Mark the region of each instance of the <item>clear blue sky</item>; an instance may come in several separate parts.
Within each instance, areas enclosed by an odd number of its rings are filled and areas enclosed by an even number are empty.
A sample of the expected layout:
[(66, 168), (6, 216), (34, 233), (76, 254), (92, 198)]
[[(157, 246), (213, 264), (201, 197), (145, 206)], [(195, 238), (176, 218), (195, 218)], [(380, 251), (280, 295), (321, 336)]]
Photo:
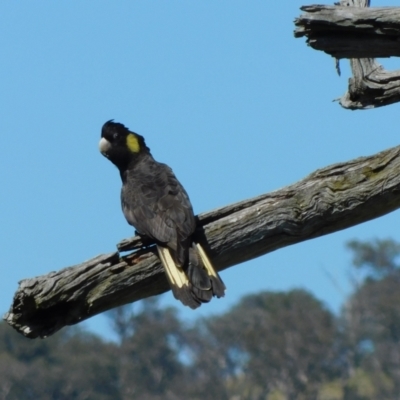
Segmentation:
[[(122, 217), (119, 200), (120, 179), (116, 169), (99, 154), (97, 147), (102, 124), (111, 117), (144, 136), (155, 158), (170, 165), (187, 190), (197, 213), (262, 194), (295, 182), (320, 167), (374, 153), (399, 144), (398, 124), (399, 104), (368, 111), (348, 111), (331, 101), (346, 92), (348, 73), (347, 61), (341, 61), (343, 77), (336, 76), (333, 58), (306, 46), (304, 39), (293, 39), (293, 19), (300, 14), (299, 6), (310, 3), (297, 0), (284, 3), (257, 1), (92, 1), (76, 1), (2, 2), (0, 6), (1, 192), (0, 313), (7, 311), (19, 280), (79, 263), (101, 253), (114, 251), (118, 240), (132, 235), (133, 230)], [(170, 294), (162, 296), (162, 303), (176, 305), (184, 319), (225, 311), (246, 294), (264, 290), (285, 290), (296, 287), (307, 288), (337, 313), (350, 289), (349, 276), (350, 255), (343, 246), (347, 240), (391, 237), (400, 241), (400, 212), (395, 212), (385, 217), (315, 240), (285, 248), (223, 272), (222, 276), (228, 288), (226, 298), (213, 301), (194, 312), (175, 302)], [(87, 321), (86, 326), (100, 334), (108, 334), (106, 317), (99, 316)], [(397, 5), (392, 1), (373, 5)]]

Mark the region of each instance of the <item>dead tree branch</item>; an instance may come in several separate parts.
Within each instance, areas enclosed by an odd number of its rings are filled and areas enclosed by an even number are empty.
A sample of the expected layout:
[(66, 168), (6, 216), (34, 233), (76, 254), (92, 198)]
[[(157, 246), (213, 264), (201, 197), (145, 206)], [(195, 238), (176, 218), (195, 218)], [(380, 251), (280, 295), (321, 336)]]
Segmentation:
[[(371, 156), (333, 165), (316, 171), (302, 180), (285, 188), (200, 215), (197, 233), (198, 239), (208, 252), (214, 264), (219, 271), (286, 246), (344, 229), (386, 214), (400, 207), (400, 146)], [(26, 336), (32, 338), (49, 336), (64, 326), (76, 323), (117, 306), (162, 293), (170, 289), (153, 247), (141, 248), (140, 237), (121, 242), (118, 246), (120, 251), (132, 251), (127, 255), (121, 256), (118, 252), (102, 255), (78, 265), (45, 275), (21, 281), (10, 310), (3, 318), (15, 329)]]
[(346, 109), (359, 110), (380, 107), (392, 104), (400, 101), (400, 70), (392, 71), (386, 71), (374, 58), (366, 58), (364, 59), (351, 59), (350, 63), (353, 74), (353, 78), (349, 78), (349, 85), (348, 90), (339, 100), (339, 104)]
[(321, 50), (336, 58), (368, 58), (400, 56), (400, 7), (365, 8), (337, 6), (311, 5), (300, 8), (305, 13), (295, 20), (296, 29), (294, 33), (296, 38), (307, 36), (307, 44), (316, 50)]
[(305, 6), (301, 8), (305, 13), (295, 20), (296, 29), (294, 33), (296, 37), (306, 36), (308, 44), (315, 49), (322, 50), (336, 58), (350, 58), (353, 77), (349, 79), (349, 90), (339, 100), (339, 104), (344, 108), (353, 110), (380, 107), (400, 101), (400, 71), (387, 71), (372, 57), (387, 57), (400, 55), (400, 8), (391, 7), (379, 8), (369, 8), (369, 0), (341, 0), (339, 6), (327, 6), (317, 5)]

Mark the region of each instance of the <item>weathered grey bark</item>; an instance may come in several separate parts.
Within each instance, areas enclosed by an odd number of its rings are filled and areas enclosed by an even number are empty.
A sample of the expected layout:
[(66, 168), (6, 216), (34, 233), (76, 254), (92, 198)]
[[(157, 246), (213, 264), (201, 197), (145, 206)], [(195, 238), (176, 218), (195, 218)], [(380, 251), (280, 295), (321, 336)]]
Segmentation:
[(349, 79), (349, 85), (348, 90), (339, 100), (339, 104), (346, 109), (357, 110), (374, 108), (389, 105), (400, 101), (400, 71), (386, 71), (375, 59), (369, 58), (364, 59), (351, 59), (350, 61), (353, 77)]
[[(286, 246), (334, 232), (386, 214), (400, 207), (400, 146), (372, 156), (334, 165), (318, 170), (302, 180), (288, 187), (200, 215), (197, 234), (199, 240), (208, 252), (216, 268), (220, 271), (232, 266)], [(164, 292), (169, 289), (164, 273), (153, 248), (138, 249), (141, 245), (139, 237), (119, 243), (119, 250), (135, 250), (124, 257), (116, 253), (99, 256), (84, 263), (42, 276), (21, 281), (10, 310), (3, 318), (18, 331), (31, 338), (49, 336), (66, 325), (73, 324), (114, 307)]]
[(294, 34), (297, 38), (306, 36), (308, 45), (317, 50), (321, 50), (336, 58), (367, 58), (400, 56), (400, 7), (361, 8), (357, 7), (318, 5), (300, 7), (305, 13), (295, 20), (296, 27)]
[(353, 77), (349, 79), (349, 90), (339, 100), (339, 104), (346, 109), (366, 109), (388, 105), (400, 101), (400, 71), (387, 71), (371, 57), (386, 57), (400, 55), (400, 8), (374, 8), (362, 9), (369, 6), (369, 1), (363, 0), (346, 0), (340, 2), (341, 7), (315, 5), (302, 7), (306, 13), (294, 21), (298, 27), (295, 32), (296, 37), (307, 36), (307, 43), (315, 49), (322, 50), (337, 58), (350, 58)]

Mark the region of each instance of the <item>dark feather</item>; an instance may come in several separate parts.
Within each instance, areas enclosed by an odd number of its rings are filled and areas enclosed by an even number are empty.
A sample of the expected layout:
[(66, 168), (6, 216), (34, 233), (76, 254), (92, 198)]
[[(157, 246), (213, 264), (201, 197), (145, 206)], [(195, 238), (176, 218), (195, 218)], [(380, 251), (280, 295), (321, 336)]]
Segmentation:
[[(152, 238), (157, 242), (167, 245), (178, 255), (182, 254), (180, 247), (187, 246), (187, 240), (193, 233), (195, 229), (195, 221), (191, 204), (186, 192), (168, 166), (157, 162), (149, 154), (144, 157), (131, 169), (125, 171), (123, 178), (124, 183), (121, 196), (123, 212), (129, 223), (134, 226), (139, 232)], [(186, 260), (179, 257), (177, 261), (182, 267)]]
[(195, 247), (193, 245), (189, 251), (190, 256), (189, 257), (189, 264), (187, 269), (187, 273), (189, 280), (194, 287), (201, 290), (205, 290), (210, 291), (212, 287), (211, 283), (210, 278), (206, 271)]

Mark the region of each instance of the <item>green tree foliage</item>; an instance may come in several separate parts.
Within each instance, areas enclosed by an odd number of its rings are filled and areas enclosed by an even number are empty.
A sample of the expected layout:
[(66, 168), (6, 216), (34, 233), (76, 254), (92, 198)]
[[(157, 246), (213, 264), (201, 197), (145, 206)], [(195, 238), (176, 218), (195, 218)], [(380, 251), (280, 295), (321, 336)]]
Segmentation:
[(336, 317), (315, 297), (303, 290), (292, 290), (288, 292), (264, 292), (247, 296), (225, 314), (198, 320), (189, 326), (181, 322), (175, 309), (160, 307), (159, 298), (149, 299), (138, 304), (118, 308), (108, 313), (113, 328), (119, 339), (117, 343), (110, 343), (78, 328), (67, 329), (45, 340), (30, 340), (16, 333), (4, 323), (0, 323), (0, 400), (131, 400), (201, 400), (400, 400), (400, 265), (398, 261), (400, 245), (390, 240), (370, 242), (351, 241), (348, 245), (354, 256), (354, 267), (362, 271), (363, 277), (346, 303), (341, 316)]
[(246, 297), (226, 315), (209, 321), (208, 325), (210, 330), (225, 348), (224, 353), (229, 356), (230, 371), (235, 373), (237, 379), (251, 383), (254, 398), (264, 399), (270, 393), (278, 391), (284, 394), (284, 399), (296, 399), (301, 393), (307, 398), (315, 397), (321, 384), (335, 374), (335, 349), (336, 327), (334, 317), (321, 303), (308, 293), (302, 290), (294, 290), (286, 293), (276, 293), (266, 292)]
[(160, 309), (155, 298), (142, 302), (142, 310), (136, 314), (132, 314), (128, 320), (130, 335), (124, 337), (120, 344), (118, 362), (120, 373), (121, 392), (123, 399), (153, 400), (184, 398), (180, 381), (184, 375), (184, 367), (179, 360), (179, 349), (181, 341), (181, 334), (182, 328), (174, 309)]
[[(400, 253), (400, 244), (390, 240), (376, 240), (369, 242), (352, 241), (348, 245), (354, 255), (353, 263), (355, 267), (363, 269), (366, 275), (364, 279), (347, 303), (343, 316), (349, 355), (349, 372), (350, 378), (347, 390), (351, 399), (400, 399), (400, 267), (398, 260)], [(356, 382), (368, 381), (368, 385)]]
[(366, 270), (370, 278), (371, 277), (380, 278), (399, 274), (399, 267), (398, 260), (400, 253), (400, 244), (390, 239), (382, 240), (377, 239), (367, 242), (365, 242), (354, 240), (348, 242), (347, 246), (353, 253), (353, 266)]
[(15, 400), (41, 399), (45, 400), (56, 399), (65, 400), (74, 399), (78, 400), (89, 399), (119, 399), (118, 376), (113, 355), (116, 346), (104, 342), (93, 335), (74, 329), (66, 330), (46, 340), (29, 340), (11, 330), (5, 323), (0, 323), (0, 399)]

